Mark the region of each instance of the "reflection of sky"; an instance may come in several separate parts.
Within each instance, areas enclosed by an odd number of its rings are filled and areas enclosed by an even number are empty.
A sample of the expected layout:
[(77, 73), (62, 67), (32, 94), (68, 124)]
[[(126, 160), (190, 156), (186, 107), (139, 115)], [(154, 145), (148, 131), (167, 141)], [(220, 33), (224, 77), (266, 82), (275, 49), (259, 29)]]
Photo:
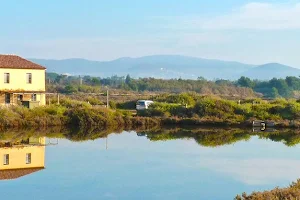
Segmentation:
[(151, 142), (145, 137), (137, 137), (135, 133), (123, 133), (125, 134), (110, 135), (108, 139), (108, 150), (105, 150), (105, 139), (76, 143), (65, 140), (60, 140), (59, 145), (46, 147), (46, 170), (11, 181), (0, 181), (0, 190), (2, 198), (13, 199), (37, 199), (41, 200), (64, 199), (232, 199), (238, 193), (270, 189), (276, 186), (286, 186), (300, 177), (300, 147), (286, 147), (281, 143), (277, 143), (267, 140), (259, 140), (256, 136), (247, 142), (240, 142), (233, 145), (223, 146), (216, 148), (201, 147), (193, 140), (178, 140), (155, 142)]

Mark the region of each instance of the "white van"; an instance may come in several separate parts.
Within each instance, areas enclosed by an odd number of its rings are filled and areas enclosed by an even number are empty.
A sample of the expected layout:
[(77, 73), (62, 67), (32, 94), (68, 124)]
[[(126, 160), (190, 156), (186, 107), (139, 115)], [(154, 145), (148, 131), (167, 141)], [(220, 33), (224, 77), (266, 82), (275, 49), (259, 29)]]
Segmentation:
[(148, 100), (138, 100), (136, 104), (136, 110), (143, 110), (148, 109), (151, 104), (155, 102)]

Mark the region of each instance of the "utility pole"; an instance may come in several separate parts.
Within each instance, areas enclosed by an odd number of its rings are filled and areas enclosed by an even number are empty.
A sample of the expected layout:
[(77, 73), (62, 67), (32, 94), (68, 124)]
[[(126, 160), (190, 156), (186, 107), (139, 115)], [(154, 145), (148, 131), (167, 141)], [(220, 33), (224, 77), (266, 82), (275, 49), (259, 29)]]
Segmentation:
[(106, 136), (106, 150), (108, 150), (108, 136)]
[(82, 85), (82, 81), (83, 83), (81, 76), (79, 74), (79, 84)]
[(109, 108), (109, 90), (107, 86), (107, 108)]
[[(52, 104), (51, 103), (50, 95), (48, 95), (48, 101), (48, 105)], [(45, 97), (46, 96), (47, 96), (46, 94)], [(47, 98), (47, 97), (46, 97), (46, 98)]]
[(60, 100), (59, 93), (57, 93), (57, 104), (60, 105)]

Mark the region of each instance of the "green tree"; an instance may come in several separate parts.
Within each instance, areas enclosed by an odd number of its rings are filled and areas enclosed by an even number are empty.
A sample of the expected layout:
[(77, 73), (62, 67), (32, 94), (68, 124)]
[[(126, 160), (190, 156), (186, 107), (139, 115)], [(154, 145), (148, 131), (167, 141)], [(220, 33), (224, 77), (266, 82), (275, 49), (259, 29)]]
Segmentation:
[(272, 87), (270, 94), (271, 99), (272, 98), (276, 98), (280, 96), (277, 89), (278, 88)]
[(128, 74), (125, 79), (125, 84), (129, 85), (130, 84), (132, 80), (129, 74)]
[(288, 86), (289, 87), (295, 90), (300, 90), (300, 79), (296, 77), (287, 76), (285, 80)]
[(252, 82), (250, 78), (243, 76), (239, 79), (238, 78), (237, 84), (242, 87), (247, 87), (252, 88), (254, 87), (254, 83)]
[(91, 79), (91, 81), (92, 85), (97, 86), (95, 85), (100, 85), (101, 83), (99, 79), (94, 77), (94, 78)]
[(70, 94), (70, 93), (74, 93), (78, 92), (78, 88), (72, 85), (67, 85), (65, 88), (65, 93)]
[(200, 76), (197, 78), (197, 80), (202, 81), (206, 81), (206, 79), (204, 77)]

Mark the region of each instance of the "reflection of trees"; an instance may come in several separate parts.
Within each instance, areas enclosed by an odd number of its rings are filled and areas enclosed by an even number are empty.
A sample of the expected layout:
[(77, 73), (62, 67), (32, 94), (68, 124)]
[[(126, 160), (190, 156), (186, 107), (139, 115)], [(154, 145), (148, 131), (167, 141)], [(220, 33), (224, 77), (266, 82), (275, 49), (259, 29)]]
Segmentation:
[[(151, 129), (146, 129), (145, 127), (141, 127), (134, 130), (139, 135), (147, 136), (148, 139), (152, 141), (163, 141), (181, 139), (194, 139), (200, 146), (215, 147), (225, 145), (233, 144), (239, 141), (247, 141), (253, 136), (257, 136), (261, 139), (269, 139), (275, 142), (281, 142), (288, 146), (293, 146), (300, 143), (300, 130), (283, 130), (271, 132), (252, 132), (252, 130), (236, 129), (218, 129), (188, 128), (167, 128), (155, 127)], [(113, 133), (121, 133), (124, 131), (129, 131), (134, 129), (130, 129), (122, 127), (91, 128), (82, 129), (73, 127), (74, 128), (58, 127), (51, 127), (46, 129), (9, 129), (0, 132), (0, 141), (18, 142), (25, 140), (31, 137), (65, 138), (74, 141), (79, 141), (94, 140), (100, 138), (104, 138)]]
[(77, 141), (94, 140), (100, 138), (104, 138), (113, 133), (120, 133), (124, 130), (123, 129), (122, 127), (107, 127), (102, 129), (100, 128), (90, 128), (86, 129), (74, 128), (67, 129), (64, 134), (65, 138), (66, 138), (72, 141)]
[(237, 130), (239, 131), (232, 131), (234, 132), (226, 131), (219, 133), (204, 132), (203, 134), (198, 134), (195, 138), (195, 139), (197, 142), (199, 144), (203, 146), (214, 147), (223, 145), (227, 145), (235, 143), (242, 140), (246, 141), (250, 139), (251, 137), (252, 136), (248, 133), (242, 130)]
[(146, 135), (152, 141), (162, 141), (180, 139), (194, 139), (200, 146), (215, 147), (225, 145), (233, 144), (239, 141), (245, 141), (249, 140), (253, 136), (257, 136), (261, 139), (269, 139), (276, 142), (281, 142), (288, 146), (293, 146), (300, 143), (300, 132), (293, 130), (283, 130), (271, 132), (257, 132), (255, 133), (250, 130), (236, 129), (201, 129), (164, 129), (157, 131), (150, 131), (139, 132), (139, 135)]
[[(65, 130), (63, 134), (65, 138), (66, 138), (72, 141), (77, 141), (94, 140), (100, 138), (104, 138), (111, 134), (119, 134), (123, 132), (124, 131), (129, 131), (133, 130), (132, 128), (128, 128), (120, 126), (112, 126), (103, 128), (96, 127), (84, 128), (80, 128), (72, 127)], [(134, 128), (134, 131), (145, 130), (149, 130), (142, 126), (138, 128)]]
[(277, 132), (271, 133), (262, 133), (258, 136), (261, 138), (269, 139), (276, 142), (281, 142), (288, 146), (294, 146), (300, 143), (300, 131), (298, 130), (282, 130)]
[[(121, 133), (124, 131), (131, 131), (133, 128), (128, 128), (113, 126), (109, 127), (101, 128), (92, 127), (88, 128), (68, 127), (50, 127), (46, 129), (9, 129), (0, 131), (0, 142), (3, 141), (3, 142), (7, 141), (15, 143), (25, 140), (31, 137), (37, 137), (60, 138), (65, 138), (72, 141), (79, 141), (94, 140), (100, 138), (104, 138), (111, 134)], [(146, 130), (145, 126), (134, 130), (137, 131)]]
[(159, 131), (153, 132), (144, 132), (141, 134), (146, 134), (148, 138), (152, 141), (163, 141), (177, 139), (193, 139), (199, 144), (203, 146), (214, 147), (234, 143), (238, 141), (251, 139), (250, 138), (251, 136), (251, 132), (240, 129), (233, 129), (229, 130), (219, 129), (164, 129)]
[(42, 136), (50, 138), (64, 138), (68, 139), (72, 141), (77, 141), (94, 140), (98, 138), (103, 138), (112, 133), (119, 133), (123, 131), (123, 128), (113, 127), (102, 129), (90, 128), (86, 129), (74, 128), (75, 127), (71, 128), (51, 127), (53, 128), (41, 129), (12, 129), (0, 132), (0, 141), (6, 141), (15, 142), (23, 140), (32, 137), (42, 137)]
[(63, 137), (63, 135), (61, 133), (61, 128), (57, 127), (50, 127), (52, 128), (44, 129), (14, 129), (2, 130), (0, 133), (0, 141), (8, 141), (13, 143), (17, 143), (23, 140), (26, 140), (31, 137), (37, 138), (38, 137), (46, 137), (44, 136), (59, 138)]

